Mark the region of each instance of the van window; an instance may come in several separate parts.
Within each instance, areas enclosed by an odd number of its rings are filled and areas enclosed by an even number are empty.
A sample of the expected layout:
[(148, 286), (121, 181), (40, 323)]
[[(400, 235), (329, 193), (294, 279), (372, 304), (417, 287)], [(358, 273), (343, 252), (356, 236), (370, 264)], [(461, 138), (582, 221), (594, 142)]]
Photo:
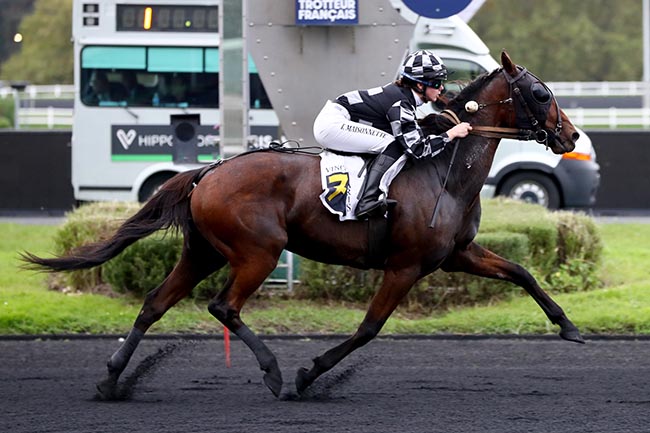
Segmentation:
[(449, 78), (456, 81), (471, 81), (483, 73), (487, 72), (485, 69), (476, 63), (468, 60), (456, 59), (442, 59), (447, 68), (452, 73)]
[(443, 59), (443, 61), (450, 73), (449, 76), (449, 81), (444, 84), (445, 92), (454, 94), (459, 93), (462, 87), (461, 86), (470, 82), (483, 73), (487, 72), (482, 66), (472, 61), (461, 59)]

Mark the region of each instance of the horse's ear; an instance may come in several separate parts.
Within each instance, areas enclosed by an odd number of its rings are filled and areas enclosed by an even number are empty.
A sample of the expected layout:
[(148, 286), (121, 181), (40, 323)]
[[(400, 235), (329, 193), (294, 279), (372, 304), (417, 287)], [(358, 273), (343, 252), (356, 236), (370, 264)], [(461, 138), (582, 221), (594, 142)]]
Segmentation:
[(516, 74), (516, 65), (513, 63), (508, 54), (504, 49), (501, 54), (501, 62), (503, 66), (505, 71), (512, 75)]

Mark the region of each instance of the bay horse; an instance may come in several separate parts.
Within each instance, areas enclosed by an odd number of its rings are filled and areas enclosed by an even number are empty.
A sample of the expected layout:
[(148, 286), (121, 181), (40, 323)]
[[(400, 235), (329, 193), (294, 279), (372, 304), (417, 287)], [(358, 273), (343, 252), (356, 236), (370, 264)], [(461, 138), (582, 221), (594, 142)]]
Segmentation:
[(561, 338), (584, 344), (579, 331), (527, 270), (474, 243), (481, 216), (480, 195), (500, 139), (505, 136), (537, 140), (557, 154), (573, 151), (578, 134), (547, 87), (525, 68), (515, 65), (505, 51), (501, 54), (502, 67), (477, 78), (447, 104), (447, 116), (433, 115), (422, 121), (426, 133), (445, 131), (457, 121), (471, 122), (473, 134), (448, 147), (433, 159), (415, 161), (392, 182), (389, 195), (399, 203), (388, 211), (384, 261), (369, 266), (367, 259), (369, 234), (366, 221), (340, 221), (318, 202), (321, 186), (318, 156), (265, 150), (240, 154), (208, 170), (200, 169), (181, 173), (172, 178), (134, 215), (126, 221), (109, 239), (80, 247), (58, 258), (41, 258), (26, 252), (22, 255), (29, 268), (53, 271), (65, 271), (95, 267), (111, 259), (134, 242), (161, 229), (174, 227), (184, 234), (182, 256), (166, 279), (146, 296), (143, 306), (122, 346), (108, 359), (108, 376), (96, 385), (103, 398), (114, 399), (118, 380), (146, 331), (207, 276), (229, 263), (231, 272), (224, 288), (209, 302), (208, 311), (248, 346), (257, 358), (266, 385), (278, 397), (284, 382), (274, 353), (243, 321), (239, 311), (272, 271), (284, 249), (319, 262), (383, 270), (383, 281), (371, 301), (365, 318), (351, 337), (314, 359), (312, 369), (300, 368), (294, 382), (299, 394), (353, 351), (372, 340), (416, 281), (436, 270), (466, 273), (515, 283), (532, 296), (553, 324), (559, 325)]

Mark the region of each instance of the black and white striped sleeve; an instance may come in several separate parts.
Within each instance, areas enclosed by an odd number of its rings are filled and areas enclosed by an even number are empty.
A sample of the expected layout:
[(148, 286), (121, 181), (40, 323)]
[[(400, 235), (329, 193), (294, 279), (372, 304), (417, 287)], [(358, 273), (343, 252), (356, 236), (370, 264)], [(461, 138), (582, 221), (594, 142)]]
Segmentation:
[(416, 159), (430, 156), (434, 156), (441, 152), (448, 140), (445, 134), (438, 136), (433, 135), (425, 137), (417, 122), (414, 107), (406, 101), (401, 100), (392, 105), (387, 114), (393, 134), (398, 142), (402, 145), (408, 155)]

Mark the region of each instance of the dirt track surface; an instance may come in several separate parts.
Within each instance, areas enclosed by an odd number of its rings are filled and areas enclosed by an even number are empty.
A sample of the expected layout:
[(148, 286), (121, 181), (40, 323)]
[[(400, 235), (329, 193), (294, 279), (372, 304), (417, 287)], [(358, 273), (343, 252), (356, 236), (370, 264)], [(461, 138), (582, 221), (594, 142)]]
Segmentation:
[[(586, 346), (552, 339), (378, 339), (356, 352), (316, 382), (298, 402), (276, 399), (262, 383), (262, 374), (248, 349), (236, 340), (232, 342), (232, 368), (225, 368), (223, 342), (218, 339), (144, 339), (122, 377), (125, 400), (113, 402), (97, 401), (93, 384), (105, 375), (105, 361), (119, 343), (115, 338), (71, 340), (0, 340), (0, 432), (267, 432), (472, 432), (627, 432), (650, 432), (650, 340), (590, 340)], [(268, 339), (267, 344), (277, 354), (286, 384), (292, 384), (297, 367), (312, 365), (310, 359), (342, 340), (332, 339)]]

